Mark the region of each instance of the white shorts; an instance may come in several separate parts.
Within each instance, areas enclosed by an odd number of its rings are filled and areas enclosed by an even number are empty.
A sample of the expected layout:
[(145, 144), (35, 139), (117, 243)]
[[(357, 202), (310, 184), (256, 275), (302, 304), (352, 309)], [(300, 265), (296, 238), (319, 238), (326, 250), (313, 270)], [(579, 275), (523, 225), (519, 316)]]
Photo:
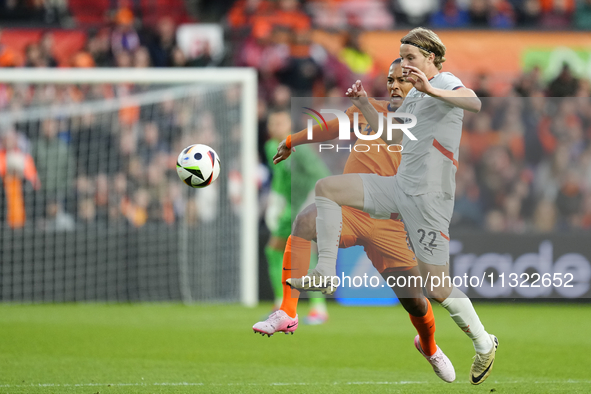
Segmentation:
[(389, 219), (392, 213), (398, 213), (401, 217), (417, 258), (425, 263), (435, 265), (445, 265), (449, 260), (449, 225), (453, 212), (454, 201), (442, 192), (434, 192), (413, 196), (408, 195), (400, 189), (396, 176), (387, 177), (374, 174), (360, 174), (363, 183), (364, 193), (364, 211), (374, 218), (379, 219)]

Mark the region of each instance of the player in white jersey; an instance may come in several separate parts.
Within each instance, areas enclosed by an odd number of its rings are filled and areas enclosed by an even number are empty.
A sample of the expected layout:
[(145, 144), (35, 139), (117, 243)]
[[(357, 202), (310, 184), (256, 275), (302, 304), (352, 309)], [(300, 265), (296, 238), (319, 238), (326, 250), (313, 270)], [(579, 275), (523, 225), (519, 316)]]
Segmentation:
[[(441, 65), (445, 60), (445, 47), (437, 35), (429, 29), (415, 28), (401, 39), (400, 54), (407, 78), (414, 86), (397, 113), (412, 113), (418, 121), (410, 130), (417, 140), (411, 140), (405, 133), (402, 139), (402, 161), (396, 176), (387, 177), (370, 174), (344, 174), (321, 179), (316, 185), (317, 231), (319, 263), (311, 275), (318, 277), (317, 284), (336, 274), (336, 259), (342, 221), (341, 205), (345, 205), (365, 211), (375, 218), (389, 218), (392, 212), (400, 214), (414, 249), (423, 278), (449, 276), (449, 225), (453, 210), (458, 153), (462, 126), (463, 110), (479, 112), (481, 104), (474, 92), (464, 86), (459, 79), (449, 73), (440, 73)], [(486, 332), (470, 300), (447, 280), (432, 288), (434, 282), (427, 282), (427, 295), (446, 308), (457, 325), (472, 339), (476, 353), (471, 369), (470, 380), (471, 384), (480, 384), (490, 375), (495, 358), (498, 339)], [(380, 123), (385, 121), (369, 103), (361, 82), (357, 81), (346, 93), (360, 110), (374, 130), (380, 129)], [(400, 138), (403, 131), (393, 134), (393, 140)], [(302, 282), (295, 279), (291, 280), (296, 288)], [(382, 130), (388, 130), (385, 122)]]

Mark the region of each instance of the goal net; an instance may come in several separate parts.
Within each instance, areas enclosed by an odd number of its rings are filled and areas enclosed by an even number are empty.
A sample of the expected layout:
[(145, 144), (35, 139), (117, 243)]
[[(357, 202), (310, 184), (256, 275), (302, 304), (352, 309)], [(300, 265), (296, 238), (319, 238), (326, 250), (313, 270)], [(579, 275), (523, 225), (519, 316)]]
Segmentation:
[[(0, 300), (8, 302), (137, 301), (240, 301), (247, 306), (257, 303), (257, 285), (256, 108), (256, 74), (249, 69), (173, 70), (101, 69), (83, 70), (0, 70)], [(177, 157), (184, 147), (197, 143), (210, 145), (221, 157), (221, 171), (217, 181), (203, 189), (191, 189), (178, 178), (175, 170)]]

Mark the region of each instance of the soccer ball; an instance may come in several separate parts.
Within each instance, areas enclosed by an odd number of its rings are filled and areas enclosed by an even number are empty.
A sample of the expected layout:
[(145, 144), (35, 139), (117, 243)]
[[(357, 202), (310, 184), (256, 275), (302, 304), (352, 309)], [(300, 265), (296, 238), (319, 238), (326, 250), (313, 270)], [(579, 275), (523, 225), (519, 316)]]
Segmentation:
[(201, 144), (194, 144), (184, 149), (178, 157), (176, 167), (179, 178), (187, 185), (194, 188), (202, 188), (207, 186), (217, 179), (220, 171), (220, 159), (216, 152), (209, 146)]

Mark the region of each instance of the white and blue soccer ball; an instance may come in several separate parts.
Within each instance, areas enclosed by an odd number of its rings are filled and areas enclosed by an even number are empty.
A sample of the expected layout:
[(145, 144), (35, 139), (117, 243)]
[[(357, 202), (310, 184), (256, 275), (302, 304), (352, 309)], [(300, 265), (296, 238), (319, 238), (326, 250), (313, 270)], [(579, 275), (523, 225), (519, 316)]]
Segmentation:
[(176, 168), (179, 178), (187, 185), (194, 188), (202, 188), (208, 186), (217, 179), (220, 171), (220, 159), (216, 152), (209, 146), (201, 144), (195, 144), (187, 147), (179, 154), (177, 161)]

